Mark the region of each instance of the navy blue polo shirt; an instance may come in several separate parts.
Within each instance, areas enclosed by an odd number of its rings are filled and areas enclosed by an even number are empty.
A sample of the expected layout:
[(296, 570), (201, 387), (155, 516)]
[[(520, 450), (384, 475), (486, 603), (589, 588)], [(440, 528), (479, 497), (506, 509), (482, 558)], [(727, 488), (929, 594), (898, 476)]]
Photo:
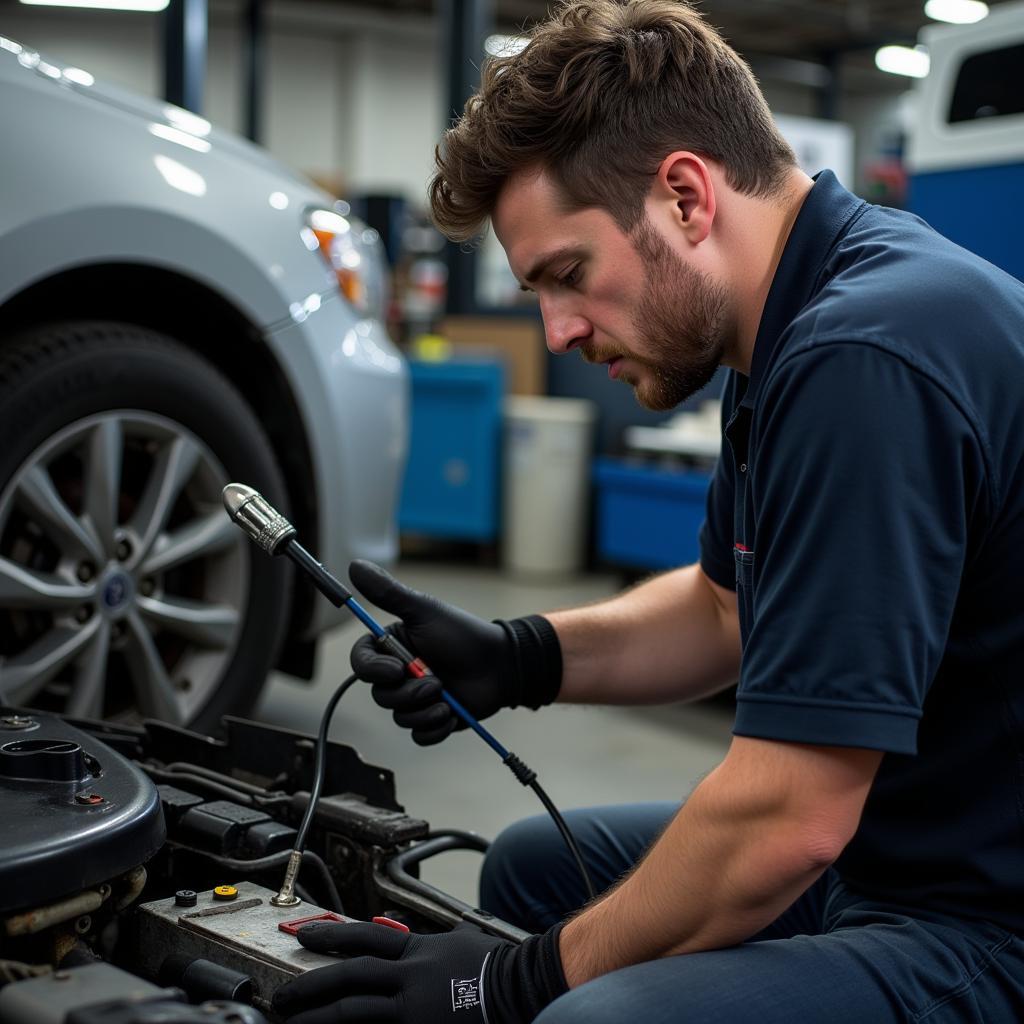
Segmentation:
[(724, 446), (709, 494), (707, 519), (701, 532), (701, 565), (711, 580), (737, 591), (743, 644), (735, 734), (766, 739), (867, 748), (886, 752), (857, 833), (835, 866), (846, 885), (874, 899), (987, 920), (1024, 932), (1024, 284), (940, 236), (913, 215), (870, 205), (845, 191), (830, 172), (822, 172), (806, 199), (786, 245), (759, 326), (749, 378), (732, 372), (723, 397)]

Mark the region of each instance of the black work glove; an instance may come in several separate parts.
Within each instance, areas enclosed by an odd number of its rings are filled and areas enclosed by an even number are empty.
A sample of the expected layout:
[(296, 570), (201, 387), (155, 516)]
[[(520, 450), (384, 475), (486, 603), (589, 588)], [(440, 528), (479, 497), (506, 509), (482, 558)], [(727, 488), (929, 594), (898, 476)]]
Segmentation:
[(298, 942), (315, 952), (351, 956), (349, 960), (310, 971), (283, 985), (273, 996), (273, 1010), (292, 1024), (485, 1024), (526, 1024), (567, 989), (558, 949), (559, 924), (542, 935), (532, 936), (520, 945), (488, 935), (466, 923), (445, 934), (428, 935), (406, 933), (380, 924), (313, 922), (297, 930)]
[(559, 692), (562, 672), (561, 648), (552, 624), (541, 616), (487, 622), (463, 610), (406, 587), (374, 563), (360, 560), (350, 564), (349, 574), (352, 585), (372, 603), (403, 620), (387, 628), (412, 654), (421, 658), (435, 674), (411, 679), (397, 658), (380, 652), (372, 635), (359, 639), (351, 651), (351, 665), (358, 677), (372, 684), (373, 699), (382, 707), (393, 711), (396, 724), (411, 730), (414, 741), (421, 745), (436, 744), (464, 725), (440, 696), (442, 686), (480, 721), (504, 707), (527, 706), (536, 709), (553, 701)]

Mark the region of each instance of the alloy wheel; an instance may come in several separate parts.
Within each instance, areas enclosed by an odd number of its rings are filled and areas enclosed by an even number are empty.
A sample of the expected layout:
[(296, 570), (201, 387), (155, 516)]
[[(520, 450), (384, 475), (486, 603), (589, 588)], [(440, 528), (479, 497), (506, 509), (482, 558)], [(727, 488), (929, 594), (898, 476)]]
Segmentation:
[(116, 410), (94, 415), (67, 426), (32, 452), (0, 493), (0, 698), (5, 704), (53, 709), (84, 718), (148, 716), (179, 723), (189, 722), (210, 699), (235, 652), (243, 625), (249, 581), (249, 555), (243, 535), (229, 522), (220, 500), (227, 473), (209, 447), (187, 428), (164, 417), (136, 410)]

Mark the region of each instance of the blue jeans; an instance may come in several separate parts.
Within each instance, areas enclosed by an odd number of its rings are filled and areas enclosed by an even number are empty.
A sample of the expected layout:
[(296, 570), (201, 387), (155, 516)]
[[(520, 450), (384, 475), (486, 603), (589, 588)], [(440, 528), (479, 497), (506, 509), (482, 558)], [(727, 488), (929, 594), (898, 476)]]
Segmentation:
[[(934, 1024), (1017, 1024), (1024, 1021), (1024, 939), (990, 925), (875, 903), (853, 894), (829, 871), (771, 926), (743, 944), (728, 949), (666, 958), (615, 971), (574, 989), (554, 1002), (536, 1019), (538, 1024), (890, 1024), (907, 1021)], [(546, 816), (521, 821), (503, 832), (488, 851), (481, 876), (481, 907), (530, 931), (542, 931), (585, 903), (583, 886), (555, 828)], [(659, 803), (578, 810), (566, 815), (598, 890), (607, 888), (639, 859), (679, 807), (675, 804)]]

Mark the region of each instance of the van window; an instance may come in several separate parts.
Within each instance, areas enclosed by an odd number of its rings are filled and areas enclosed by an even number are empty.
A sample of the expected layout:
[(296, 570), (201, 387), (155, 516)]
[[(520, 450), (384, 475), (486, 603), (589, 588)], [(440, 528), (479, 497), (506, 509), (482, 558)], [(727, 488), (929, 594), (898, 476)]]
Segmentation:
[(1024, 113), (1024, 43), (969, 56), (961, 65), (953, 94), (948, 121), (952, 123)]

